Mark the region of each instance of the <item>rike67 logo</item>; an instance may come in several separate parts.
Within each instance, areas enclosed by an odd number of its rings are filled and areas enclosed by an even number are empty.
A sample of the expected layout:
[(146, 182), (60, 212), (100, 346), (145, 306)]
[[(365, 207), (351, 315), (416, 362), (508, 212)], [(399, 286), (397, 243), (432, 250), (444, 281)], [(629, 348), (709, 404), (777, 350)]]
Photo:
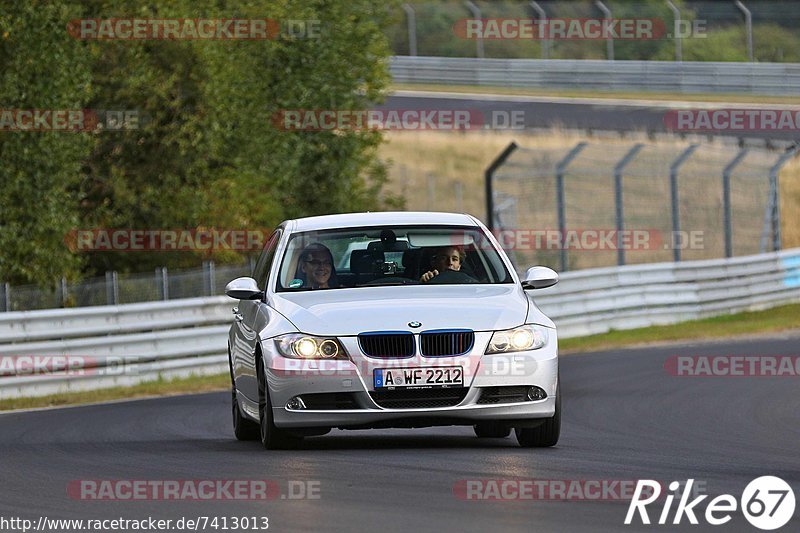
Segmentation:
[[(698, 514), (710, 525), (724, 525), (732, 519), (732, 514), (740, 509), (747, 521), (753, 526), (762, 530), (775, 530), (787, 524), (794, 514), (796, 502), (794, 493), (790, 485), (780, 478), (773, 476), (762, 476), (751, 481), (744, 490), (739, 501), (730, 494), (723, 494), (715, 497), (708, 502), (702, 515), (699, 509), (694, 509), (709, 496), (701, 495), (689, 501), (694, 480), (688, 478), (685, 490), (680, 491), (678, 503), (670, 522), (673, 501), (682, 484), (677, 481), (671, 482), (668, 487), (672, 494), (667, 494), (663, 501), (663, 506), (656, 523), (660, 525), (679, 525), (685, 516), (690, 524), (698, 525)], [(652, 480), (638, 480), (624, 523), (630, 525), (637, 513), (642, 524), (648, 525), (652, 522), (646, 507), (660, 499), (662, 490), (659, 482)]]

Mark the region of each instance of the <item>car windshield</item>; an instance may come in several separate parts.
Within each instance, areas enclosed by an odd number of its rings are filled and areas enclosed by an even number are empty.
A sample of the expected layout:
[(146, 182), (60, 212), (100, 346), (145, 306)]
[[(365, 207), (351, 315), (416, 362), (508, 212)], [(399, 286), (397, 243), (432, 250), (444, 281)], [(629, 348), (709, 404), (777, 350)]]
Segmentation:
[(379, 227), (310, 231), (293, 234), (284, 253), (276, 288), (278, 292), (394, 285), (481, 284), (513, 283), (513, 280), (498, 251), (480, 228), (440, 226), (383, 226)]

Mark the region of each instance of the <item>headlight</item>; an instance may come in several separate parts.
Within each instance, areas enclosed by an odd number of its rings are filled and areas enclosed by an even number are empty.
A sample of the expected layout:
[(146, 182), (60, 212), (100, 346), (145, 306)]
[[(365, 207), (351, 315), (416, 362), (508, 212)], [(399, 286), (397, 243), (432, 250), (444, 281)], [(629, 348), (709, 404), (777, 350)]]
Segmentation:
[(298, 333), (279, 336), (274, 339), (277, 348), (280, 354), (286, 357), (297, 359), (348, 359), (348, 355), (337, 339), (311, 336)]
[(513, 329), (494, 332), (487, 347), (486, 354), (504, 353), (538, 349), (542, 347), (547, 343), (548, 337), (547, 329), (536, 325), (524, 325)]

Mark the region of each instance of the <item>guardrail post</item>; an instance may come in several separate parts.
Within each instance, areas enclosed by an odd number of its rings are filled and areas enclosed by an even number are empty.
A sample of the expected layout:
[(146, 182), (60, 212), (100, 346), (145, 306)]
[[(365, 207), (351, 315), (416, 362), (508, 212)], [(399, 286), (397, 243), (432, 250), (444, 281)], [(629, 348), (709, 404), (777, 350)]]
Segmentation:
[(105, 272), (106, 286), (107, 305), (117, 305), (119, 299), (118, 280), (117, 271)]
[(673, 250), (673, 259), (676, 263), (681, 261), (681, 252), (682, 242), (677, 243), (676, 239), (681, 239), (680, 232), (681, 227), (680, 223), (679, 202), (678, 175), (680, 167), (692, 154), (699, 146), (694, 144), (691, 145), (679, 155), (670, 167), (671, 210), (672, 214), (673, 232), (672, 240)]
[(540, 22), (539, 27), (539, 37), (542, 55), (542, 59), (549, 59), (550, 38), (547, 35), (549, 35), (549, 28), (547, 22), (548, 20), (547, 15), (543, 8), (541, 8), (537, 1), (530, 1), (530, 5), (536, 12), (539, 17)]
[[(471, 12), (474, 18), (478, 19), (482, 19), (481, 10), (470, 0), (465, 0), (464, 3)], [(476, 54), (478, 58), (484, 58), (484, 50), (483, 39), (482, 35), (478, 35), (476, 39)]]
[(632, 147), (629, 151), (614, 168), (615, 196), (616, 225), (617, 235), (616, 243), (617, 247), (617, 264), (621, 266), (625, 264), (625, 251), (622, 245), (622, 233), (624, 229), (623, 187), (622, 178), (622, 174), (624, 169), (633, 159), (644, 146), (641, 142)]
[(675, 57), (677, 62), (682, 62), (682, 41), (681, 34), (682, 30), (681, 25), (681, 15), (680, 11), (671, 0), (666, 0), (667, 4), (674, 16), (673, 33), (675, 41)]
[(401, 8), (406, 12), (407, 23), (407, 27), (409, 46), (409, 56), (417, 56), (417, 44), (416, 25), (415, 10), (410, 4), (404, 3)]
[(567, 167), (588, 144), (585, 142), (578, 142), (570, 151), (556, 166), (556, 180), (557, 206), (559, 230), (561, 272), (566, 272), (568, 269), (568, 259), (567, 250), (565, 245), (566, 229), (565, 198), (564, 177)]
[[(610, 21), (612, 18), (612, 13), (610, 9), (600, 0), (595, 0), (595, 4), (603, 13), (605, 19)], [(607, 59), (614, 61), (614, 45), (613, 38), (610, 34), (607, 39)]]
[(2, 298), (0, 298), (0, 305), (2, 305), (2, 312), (7, 312), (11, 311), (10, 296), (10, 284), (6, 282), (1, 285), (0, 288), (2, 288)]
[(732, 232), (732, 211), (730, 193), (730, 178), (732, 173), (735, 168), (743, 159), (748, 152), (748, 148), (742, 148), (732, 161), (725, 167), (722, 174), (723, 182), (723, 202), (725, 242), (725, 251), (726, 257), (733, 257)]
[(490, 165), (485, 171), (485, 188), (487, 215), (487, 219), (486, 224), (488, 229), (492, 232), (495, 228), (495, 220), (493, 190), (493, 179), (495, 171), (503, 164), (518, 147), (516, 143), (512, 141), (504, 150)]

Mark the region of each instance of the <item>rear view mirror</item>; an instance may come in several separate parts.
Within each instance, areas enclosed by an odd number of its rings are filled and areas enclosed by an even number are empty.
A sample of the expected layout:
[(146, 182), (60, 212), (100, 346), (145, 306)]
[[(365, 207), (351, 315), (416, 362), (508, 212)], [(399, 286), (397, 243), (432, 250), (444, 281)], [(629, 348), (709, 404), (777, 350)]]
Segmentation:
[(538, 289), (550, 287), (554, 285), (558, 282), (558, 274), (553, 270), (547, 267), (541, 266), (533, 266), (526, 273), (525, 278), (522, 282), (523, 289)]

